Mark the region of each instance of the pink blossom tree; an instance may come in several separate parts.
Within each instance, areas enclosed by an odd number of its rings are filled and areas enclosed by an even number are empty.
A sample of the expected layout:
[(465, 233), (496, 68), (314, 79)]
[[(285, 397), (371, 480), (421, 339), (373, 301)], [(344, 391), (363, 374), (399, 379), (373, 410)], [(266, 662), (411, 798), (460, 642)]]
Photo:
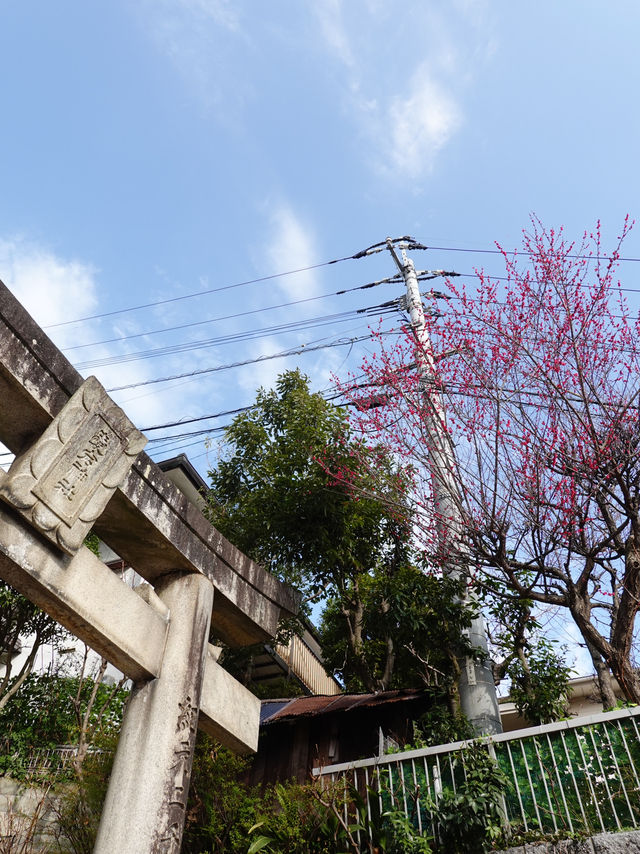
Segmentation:
[[(450, 567), (458, 561), (472, 582), (513, 600), (564, 609), (576, 623), (593, 661), (605, 706), (616, 703), (610, 675), (615, 675), (626, 698), (640, 703), (640, 680), (632, 662), (634, 630), (640, 602), (640, 325), (629, 309), (617, 277), (621, 246), (631, 227), (627, 220), (612, 252), (603, 252), (599, 227), (577, 245), (534, 219), (520, 254), (502, 252), (507, 275), (498, 281), (480, 271), (472, 287), (457, 288), (448, 281), (451, 297), (442, 313), (428, 315), (432, 371), (419, 377), (415, 364), (424, 364), (424, 354), (410, 328), (392, 344), (379, 335), (379, 349), (362, 367), (363, 374), (341, 386), (355, 405), (354, 424), (377, 441), (383, 441), (414, 473), (413, 509), (424, 549), (433, 564)], [(434, 494), (440, 478), (455, 478), (465, 547), (461, 549), (456, 524), (434, 512)], [(432, 452), (434, 424), (455, 448), (455, 472), (434, 472)]]

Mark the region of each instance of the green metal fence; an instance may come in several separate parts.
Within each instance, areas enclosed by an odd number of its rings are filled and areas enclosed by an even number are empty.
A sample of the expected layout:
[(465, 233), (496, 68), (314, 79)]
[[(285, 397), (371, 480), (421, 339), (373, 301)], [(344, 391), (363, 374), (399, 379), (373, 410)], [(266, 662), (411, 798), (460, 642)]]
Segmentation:
[[(507, 776), (508, 783), (503, 794), (504, 820), (515, 830), (541, 833), (611, 832), (640, 828), (640, 707), (580, 718), (491, 737), (482, 742)], [(455, 791), (464, 778), (464, 764), (455, 758), (469, 742), (458, 743), (382, 756), (367, 760), (315, 769), (314, 774), (326, 780), (348, 779), (367, 800), (369, 811), (375, 798), (377, 809), (401, 808), (422, 833), (433, 835), (435, 830), (431, 810), (443, 791)]]

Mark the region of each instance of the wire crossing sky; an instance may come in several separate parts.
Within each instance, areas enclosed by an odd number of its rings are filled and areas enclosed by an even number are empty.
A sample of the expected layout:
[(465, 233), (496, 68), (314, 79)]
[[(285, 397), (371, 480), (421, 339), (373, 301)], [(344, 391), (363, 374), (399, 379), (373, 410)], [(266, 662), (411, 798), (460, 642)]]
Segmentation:
[[(107, 4), (23, 2), (2, 9), (5, 84), (0, 92), (4, 132), (0, 140), (3, 198), (0, 214), (0, 275), (83, 374), (94, 372), (137, 424), (154, 426), (150, 451), (157, 460), (184, 450), (205, 476), (222, 425), (253, 402), (258, 385), (271, 386), (279, 372), (299, 365), (330, 397), (332, 375), (346, 376), (374, 346), (370, 330), (393, 336), (401, 328), (403, 284), (383, 244), (387, 236), (410, 235), (429, 250), (410, 252), (418, 269), (456, 271), (468, 286), (479, 267), (501, 277), (505, 269), (496, 244), (515, 251), (534, 212), (547, 227), (564, 227), (576, 240), (602, 220), (605, 249), (612, 248), (627, 213), (637, 217), (639, 114), (634, 107), (640, 74), (637, 56), (640, 10), (631, 0), (542, 0), (534, 6), (499, 0), (452, 0), (448, 4), (410, 0), (306, 0), (287, 4), (224, 0), (114, 0)], [(623, 246), (622, 285), (632, 307), (640, 306), (640, 229)], [(425, 292), (447, 290), (442, 279), (420, 285)]]

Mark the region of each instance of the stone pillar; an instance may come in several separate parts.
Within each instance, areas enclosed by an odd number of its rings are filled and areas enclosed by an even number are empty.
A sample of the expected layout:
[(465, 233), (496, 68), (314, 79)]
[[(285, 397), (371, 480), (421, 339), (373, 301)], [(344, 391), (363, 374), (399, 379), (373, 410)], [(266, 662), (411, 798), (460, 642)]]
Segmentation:
[(98, 833), (94, 854), (176, 854), (180, 851), (198, 720), (201, 689), (213, 601), (213, 586), (203, 575), (178, 572), (165, 576), (156, 587), (156, 592), (169, 609), (170, 624), (160, 677), (135, 686), (126, 711)]

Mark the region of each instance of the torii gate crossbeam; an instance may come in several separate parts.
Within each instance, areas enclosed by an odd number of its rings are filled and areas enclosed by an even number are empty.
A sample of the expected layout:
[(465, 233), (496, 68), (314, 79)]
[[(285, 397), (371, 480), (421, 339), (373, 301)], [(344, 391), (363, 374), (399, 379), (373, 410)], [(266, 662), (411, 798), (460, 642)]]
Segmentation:
[[(17, 455), (8, 475), (0, 472), (0, 575), (131, 677), (135, 685), (124, 722), (95, 851), (104, 854), (177, 854), (180, 846), (196, 729), (198, 725), (235, 750), (246, 752), (257, 748), (259, 701), (217, 665), (215, 649), (208, 644), (210, 622), (217, 636), (233, 645), (246, 645), (273, 637), (281, 614), (296, 613), (299, 597), (228, 543), (166, 478), (144, 452), (136, 453), (144, 440), (94, 379), (84, 381), (1, 282), (0, 285), (0, 440)], [(153, 586), (144, 598), (129, 589), (96, 557), (80, 543), (89, 527)]]

